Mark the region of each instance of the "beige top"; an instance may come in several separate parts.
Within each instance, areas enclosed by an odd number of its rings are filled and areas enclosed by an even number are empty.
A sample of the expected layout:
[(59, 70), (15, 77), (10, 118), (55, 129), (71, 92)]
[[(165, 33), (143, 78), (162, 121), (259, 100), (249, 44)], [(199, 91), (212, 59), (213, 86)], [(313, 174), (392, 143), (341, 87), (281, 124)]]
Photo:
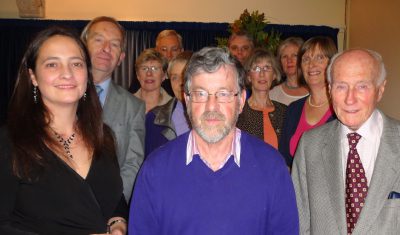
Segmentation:
[[(170, 100), (173, 98), (161, 87), (160, 88), (160, 97), (159, 101), (155, 107), (158, 106), (164, 105), (165, 104)], [(141, 88), (133, 95), (140, 99), (146, 102), (144, 98), (142, 96), (142, 88)], [(152, 106), (149, 110), (147, 106), (146, 109), (146, 113), (153, 108)]]

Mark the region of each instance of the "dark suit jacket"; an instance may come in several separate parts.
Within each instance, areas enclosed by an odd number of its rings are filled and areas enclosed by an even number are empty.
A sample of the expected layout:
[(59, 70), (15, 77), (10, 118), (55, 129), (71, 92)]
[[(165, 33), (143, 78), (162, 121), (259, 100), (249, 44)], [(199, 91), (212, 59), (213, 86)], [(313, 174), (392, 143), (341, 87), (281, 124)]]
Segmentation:
[[(295, 188), (300, 220), (300, 228), (301, 234), (346, 234), (345, 194), (340, 145), (340, 123), (336, 120), (307, 132), (303, 134), (297, 149), (292, 170), (292, 177)], [(369, 187), (367, 198), (355, 228), (353, 235), (378, 234), (400, 234), (400, 199), (387, 199), (391, 191), (400, 192), (400, 122), (383, 115), (383, 131), (372, 177)]]
[[(295, 133), (301, 117), (302, 111), (308, 96), (304, 97), (291, 103), (287, 108), (285, 121), (283, 127), (281, 136), (279, 140), (278, 150), (279, 150), (285, 159), (287, 166), (292, 167), (293, 157), (290, 153), (290, 141), (292, 137)], [(329, 122), (336, 119), (336, 115), (334, 115), (329, 118), (327, 122)]]
[(106, 124), (109, 125), (114, 132), (117, 145), (117, 153), (121, 176), (123, 181), (124, 193), (125, 197), (128, 203), (131, 196), (136, 175), (144, 159), (145, 117), (145, 107), (144, 102), (135, 97), (125, 89), (119, 86), (112, 81), (110, 84), (103, 109), (103, 119)]

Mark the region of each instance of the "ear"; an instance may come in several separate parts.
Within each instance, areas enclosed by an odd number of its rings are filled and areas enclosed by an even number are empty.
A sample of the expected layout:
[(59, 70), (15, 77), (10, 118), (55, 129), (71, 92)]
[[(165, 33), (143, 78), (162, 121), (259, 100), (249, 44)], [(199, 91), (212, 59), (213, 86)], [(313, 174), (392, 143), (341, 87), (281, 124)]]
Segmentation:
[(117, 64), (118, 67), (122, 62), (124, 59), (126, 54), (124, 53), (126, 52), (121, 52), (118, 63)]
[(38, 83), (35, 75), (33, 71), (31, 70), (33, 69), (28, 69), (31, 81), (34, 86), (38, 86)]
[(243, 89), (239, 98), (240, 105), (239, 112), (240, 113), (241, 113), (245, 104), (246, 100), (247, 92), (246, 94), (246, 89)]
[(383, 83), (379, 85), (377, 89), (378, 89), (377, 102), (378, 102), (382, 99), (385, 88), (385, 87), (387, 80), (385, 80), (382, 82)]
[(246, 77), (248, 84), (251, 84), (251, 78), (249, 74), (249, 72)]
[(190, 96), (188, 95), (184, 92), (184, 98), (186, 105), (189, 104), (190, 100), (189, 102)]

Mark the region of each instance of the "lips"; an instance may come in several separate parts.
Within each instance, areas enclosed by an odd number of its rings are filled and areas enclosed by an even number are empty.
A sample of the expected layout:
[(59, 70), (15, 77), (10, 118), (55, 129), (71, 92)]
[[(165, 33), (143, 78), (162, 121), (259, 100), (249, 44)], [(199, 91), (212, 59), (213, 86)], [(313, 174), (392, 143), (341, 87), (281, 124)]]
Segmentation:
[(62, 84), (54, 86), (60, 89), (69, 89), (74, 88), (77, 86), (73, 84)]
[(309, 71), (308, 74), (310, 76), (316, 76), (321, 74), (321, 71)]

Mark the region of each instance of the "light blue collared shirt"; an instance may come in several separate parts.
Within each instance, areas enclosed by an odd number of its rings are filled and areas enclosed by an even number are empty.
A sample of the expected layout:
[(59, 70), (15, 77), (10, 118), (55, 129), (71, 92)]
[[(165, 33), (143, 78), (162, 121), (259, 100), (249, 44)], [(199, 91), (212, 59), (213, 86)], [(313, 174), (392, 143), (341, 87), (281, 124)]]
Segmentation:
[[(225, 160), (218, 169), (218, 170), (222, 168), (226, 163), (233, 154), (234, 160), (234, 161), (240, 168), (241, 147), (240, 139), (241, 137), (241, 130), (237, 128), (235, 128), (235, 134), (230, 153), (227, 155)], [(211, 168), (209, 163), (204, 160), (201, 156), (199, 152), (196, 144), (195, 139), (193, 136), (193, 130), (192, 130), (189, 135), (186, 152), (186, 165), (189, 165), (192, 161), (194, 156), (196, 155), (200, 156), (201, 160), (209, 167)]]
[(102, 82), (98, 84), (95, 84), (99, 86), (104, 90), (100, 93), (99, 98), (100, 102), (103, 108), (108, 92), (110, 83), (111, 83), (111, 78), (109, 78), (107, 79)]

